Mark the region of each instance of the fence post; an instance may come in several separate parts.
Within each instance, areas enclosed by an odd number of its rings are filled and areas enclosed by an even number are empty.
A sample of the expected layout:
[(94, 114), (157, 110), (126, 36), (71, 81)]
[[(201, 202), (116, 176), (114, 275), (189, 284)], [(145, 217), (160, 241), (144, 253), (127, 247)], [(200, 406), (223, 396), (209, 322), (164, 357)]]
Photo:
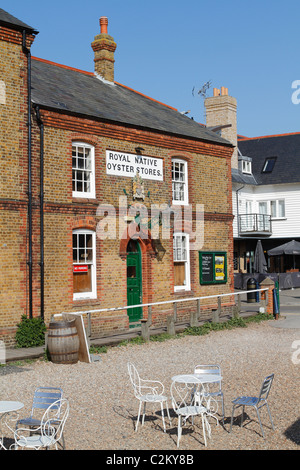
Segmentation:
[(198, 323), (200, 321), (201, 309), (200, 299), (197, 299), (197, 319)]
[(146, 319), (141, 319), (141, 334), (143, 339), (147, 342), (150, 340), (150, 334), (148, 322)]
[(174, 317), (171, 315), (167, 317), (167, 333), (170, 335), (175, 336), (175, 324)]
[(214, 323), (218, 323), (219, 322), (219, 318), (221, 313), (221, 299), (222, 298), (218, 297), (218, 308), (215, 310), (213, 310), (212, 315), (212, 320)]
[(199, 326), (199, 320), (198, 322), (199, 314), (199, 299), (197, 299), (197, 310), (191, 309), (190, 316), (190, 327), (195, 327)]
[(148, 317), (147, 322), (149, 326), (149, 328), (152, 324), (152, 307), (150, 304), (148, 307)]
[(150, 327), (152, 324), (152, 307), (150, 304), (148, 307), (148, 316), (147, 320), (145, 319), (141, 319), (141, 334), (143, 339), (147, 342), (150, 340)]
[(190, 325), (191, 327), (195, 327), (199, 325), (197, 315), (197, 311), (195, 311), (191, 310), (190, 317)]
[(237, 302), (235, 304), (233, 317), (235, 318), (239, 318), (241, 309), (241, 295), (239, 294), (237, 294)]
[(178, 303), (174, 302), (173, 307), (173, 314), (174, 322), (177, 322), (177, 304)]

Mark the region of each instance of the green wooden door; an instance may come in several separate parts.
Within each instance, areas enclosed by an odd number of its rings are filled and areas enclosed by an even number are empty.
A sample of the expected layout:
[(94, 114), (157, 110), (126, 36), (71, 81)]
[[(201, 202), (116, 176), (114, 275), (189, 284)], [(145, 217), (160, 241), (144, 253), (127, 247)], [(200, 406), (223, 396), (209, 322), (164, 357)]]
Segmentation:
[[(133, 240), (128, 243), (127, 252), (127, 302), (128, 306), (133, 305), (142, 304), (142, 280), (141, 257), (141, 252), (140, 247), (138, 242)], [(142, 307), (138, 307), (136, 308), (128, 309), (129, 323), (138, 322), (142, 317)]]

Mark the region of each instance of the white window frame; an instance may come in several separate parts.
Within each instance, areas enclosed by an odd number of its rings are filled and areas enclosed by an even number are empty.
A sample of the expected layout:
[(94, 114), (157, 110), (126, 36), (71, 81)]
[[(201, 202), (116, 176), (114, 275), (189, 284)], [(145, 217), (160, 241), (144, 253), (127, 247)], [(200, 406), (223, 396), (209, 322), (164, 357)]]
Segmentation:
[[(79, 171), (83, 173), (85, 172), (90, 174), (90, 180), (89, 178), (90, 187), (89, 191), (83, 191), (85, 190), (79, 191), (72, 189), (72, 197), (85, 198), (95, 198), (95, 151), (94, 146), (83, 142), (77, 141), (73, 141), (72, 144), (72, 187), (73, 189), (73, 181), (75, 180), (73, 177), (73, 171)], [(76, 154), (80, 146), (85, 150), (85, 149), (90, 151), (90, 155), (91, 159), (90, 168), (80, 168), (77, 166), (73, 167), (73, 149), (76, 148)]]
[[(285, 210), (285, 199), (283, 198), (277, 198), (279, 199), (264, 200), (258, 201), (259, 213), (264, 214), (268, 214), (270, 215), (272, 220), (277, 219), (281, 220), (282, 219), (286, 219)], [(283, 216), (279, 216), (279, 202), (283, 202), (284, 215)], [(262, 206), (261, 204), (266, 204), (266, 212), (261, 212)], [(272, 211), (272, 206), (275, 207), (275, 215), (271, 214), (274, 213), (274, 211)]]
[(72, 252), (73, 266), (83, 264), (91, 265), (91, 270), (92, 270), (91, 274), (92, 290), (88, 292), (74, 293), (73, 291), (73, 300), (92, 299), (97, 298), (96, 275), (96, 234), (94, 231), (86, 229), (77, 229), (72, 231), (72, 235), (79, 235), (83, 234), (92, 235), (92, 261), (87, 261), (85, 260), (81, 262), (77, 259), (77, 262), (74, 262), (73, 255), (73, 249), (74, 251), (73, 242), (73, 236), (72, 239)]
[(247, 174), (252, 174), (252, 162), (248, 160), (242, 160), (242, 173)]
[[(286, 218), (285, 211), (285, 199), (281, 198), (277, 199), (274, 199), (270, 200), (270, 210), (271, 218), (272, 220), (277, 219), (284, 219)], [(279, 203), (282, 202), (283, 202), (283, 207), (284, 215), (279, 215)], [(273, 202), (273, 207), (275, 207), (275, 215), (272, 214), (272, 204)]]
[[(173, 263), (185, 261), (185, 285), (174, 285), (174, 292), (185, 290), (187, 291), (191, 289), (190, 274), (190, 257), (189, 238), (189, 234), (182, 232), (175, 232), (173, 235)], [(178, 246), (176, 241), (176, 237), (185, 238), (185, 253), (183, 252), (182, 247)]]
[[(179, 158), (175, 157), (177, 158), (172, 158), (172, 204), (177, 205), (188, 205), (188, 163), (186, 160)], [(177, 164), (175, 163), (183, 165), (183, 180), (181, 181), (173, 179), (173, 164)], [(183, 184), (183, 198), (179, 200), (174, 198), (175, 191), (174, 186), (179, 183)]]

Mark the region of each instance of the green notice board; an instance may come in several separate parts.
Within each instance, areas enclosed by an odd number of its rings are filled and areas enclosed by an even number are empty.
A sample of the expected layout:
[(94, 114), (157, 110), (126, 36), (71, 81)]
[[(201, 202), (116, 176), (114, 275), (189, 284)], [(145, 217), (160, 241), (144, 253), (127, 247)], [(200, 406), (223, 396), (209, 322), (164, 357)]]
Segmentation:
[(200, 284), (212, 284), (227, 283), (227, 252), (199, 252), (199, 258), (200, 280)]

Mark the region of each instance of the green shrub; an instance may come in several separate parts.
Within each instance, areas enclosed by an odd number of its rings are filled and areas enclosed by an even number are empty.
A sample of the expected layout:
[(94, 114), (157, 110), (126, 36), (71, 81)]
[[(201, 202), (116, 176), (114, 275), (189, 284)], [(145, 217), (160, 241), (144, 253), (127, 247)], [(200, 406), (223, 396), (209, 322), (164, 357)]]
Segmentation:
[(25, 314), (21, 318), (21, 322), (17, 325), (18, 327), (16, 334), (16, 348), (24, 348), (41, 346), (45, 344), (45, 338), (46, 326), (43, 320), (39, 317), (29, 318)]
[(108, 349), (108, 347), (106, 346), (91, 345), (89, 349), (90, 354), (100, 354), (107, 353)]

